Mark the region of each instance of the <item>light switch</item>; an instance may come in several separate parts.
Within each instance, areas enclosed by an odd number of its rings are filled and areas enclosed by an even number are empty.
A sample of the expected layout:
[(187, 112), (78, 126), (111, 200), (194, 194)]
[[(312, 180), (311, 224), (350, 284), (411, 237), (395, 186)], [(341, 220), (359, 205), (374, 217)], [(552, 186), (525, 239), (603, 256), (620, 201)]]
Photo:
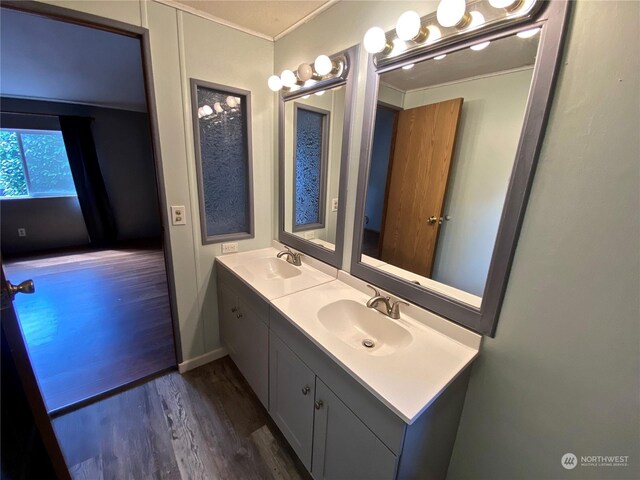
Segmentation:
[(331, 211), (333, 212), (337, 212), (338, 210), (338, 198), (333, 198), (331, 204)]
[(186, 221), (185, 208), (184, 206), (171, 206), (172, 220), (172, 225), (186, 225)]
[(238, 244), (239, 243), (236, 242), (232, 243), (223, 243), (222, 246), (222, 252), (223, 254), (230, 253), (234, 253), (238, 252)]

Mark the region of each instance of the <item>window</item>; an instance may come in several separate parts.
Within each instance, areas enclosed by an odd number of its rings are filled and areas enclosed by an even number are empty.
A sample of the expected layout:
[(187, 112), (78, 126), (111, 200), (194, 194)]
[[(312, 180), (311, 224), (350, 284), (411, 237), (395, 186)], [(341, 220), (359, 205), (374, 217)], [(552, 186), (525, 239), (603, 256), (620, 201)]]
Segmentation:
[(250, 116), (251, 115), (250, 92), (234, 88), (191, 79), (194, 132), (200, 203), (200, 213), (203, 245), (233, 239), (253, 238), (252, 160), (251, 155)]
[(298, 231), (323, 228), (325, 221), (325, 211), (327, 152), (328, 112), (313, 107), (296, 104), (295, 117), (295, 160), (294, 164), (295, 192), (294, 204), (295, 212), (293, 230)]
[(55, 196), (63, 196), (76, 195), (75, 188), (62, 136), (60, 131), (14, 129), (0, 129), (0, 198)]

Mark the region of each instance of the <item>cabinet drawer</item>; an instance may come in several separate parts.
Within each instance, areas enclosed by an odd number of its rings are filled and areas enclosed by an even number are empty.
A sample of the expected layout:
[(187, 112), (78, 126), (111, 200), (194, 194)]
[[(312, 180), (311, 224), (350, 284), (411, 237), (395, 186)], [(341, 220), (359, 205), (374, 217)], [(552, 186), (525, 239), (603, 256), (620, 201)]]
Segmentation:
[(270, 327), (284, 342), (342, 401), (395, 455), (400, 455), (402, 448), (406, 424), (386, 406), (376, 398), (322, 351), (309, 339), (276, 310), (271, 307), (270, 316)]

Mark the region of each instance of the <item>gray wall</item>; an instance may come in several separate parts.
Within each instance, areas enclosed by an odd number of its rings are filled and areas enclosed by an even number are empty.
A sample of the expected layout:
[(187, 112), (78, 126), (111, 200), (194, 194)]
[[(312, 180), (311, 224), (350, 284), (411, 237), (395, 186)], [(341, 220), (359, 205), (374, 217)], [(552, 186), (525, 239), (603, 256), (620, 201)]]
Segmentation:
[[(555, 100), (495, 339), (486, 339), (472, 374), (448, 479), (529, 479), (640, 478), (639, 390), (640, 368), (639, 316), (640, 268), (640, 173), (639, 116), (640, 3), (623, 1), (599, 2), (577, 0)], [(390, 30), (399, 14), (411, 7), (422, 15), (435, 10), (437, 2), (339, 2), (295, 31), (277, 41), (274, 72), (291, 67), (322, 52), (330, 53), (360, 42), (367, 28), (377, 24)], [(579, 467), (571, 471), (562, 469), (559, 458), (569, 451), (579, 455), (631, 455), (629, 468), (597, 468)], [(350, 170), (347, 225), (352, 225), (359, 140), (354, 142)], [(363, 104), (364, 78), (357, 87), (355, 132), (359, 131)], [(345, 266), (350, 256), (349, 236), (345, 256)], [(360, 73), (366, 71), (363, 56)]]
[[(146, 113), (61, 103), (2, 98), (2, 111), (92, 116), (95, 120), (92, 127), (98, 156), (104, 180), (114, 212), (118, 229), (118, 240), (123, 241), (160, 237), (160, 215), (157, 197), (154, 163)], [(77, 225), (83, 221), (76, 202), (50, 198), (38, 199), (2, 200), (2, 227), (3, 251), (7, 254), (87, 244), (86, 230)], [(27, 229), (27, 237), (17, 238), (17, 228), (28, 222), (32, 228)], [(51, 217), (44, 228), (35, 227), (35, 218), (42, 219), (45, 214)], [(56, 222), (55, 218), (66, 218), (65, 222)], [(67, 230), (71, 222), (75, 228)], [(36, 120), (43, 117), (30, 117)], [(45, 208), (44, 212), (36, 211)]]

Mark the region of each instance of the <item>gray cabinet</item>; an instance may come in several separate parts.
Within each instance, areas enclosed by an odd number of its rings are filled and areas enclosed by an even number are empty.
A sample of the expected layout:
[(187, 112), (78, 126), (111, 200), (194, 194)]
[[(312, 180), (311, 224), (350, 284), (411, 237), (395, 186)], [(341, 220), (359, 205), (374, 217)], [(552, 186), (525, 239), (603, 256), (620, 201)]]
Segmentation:
[(316, 376), (316, 393), (312, 468), (311, 473), (316, 480), (332, 480), (359, 480), (390, 479), (394, 478), (396, 467), (396, 457), (371, 431), (320, 379)]
[(268, 408), (268, 339), (269, 335), (268, 326), (268, 305), (254, 293), (247, 291), (246, 287), (238, 280), (229, 276), (233, 275), (218, 264), (218, 288), (220, 328), (221, 342), (227, 349), (230, 356), (264, 406)]
[(311, 469), (313, 430), (315, 387), (315, 374), (274, 334), (270, 338), (270, 365), (269, 372), (270, 394), (270, 415), (307, 469)]

